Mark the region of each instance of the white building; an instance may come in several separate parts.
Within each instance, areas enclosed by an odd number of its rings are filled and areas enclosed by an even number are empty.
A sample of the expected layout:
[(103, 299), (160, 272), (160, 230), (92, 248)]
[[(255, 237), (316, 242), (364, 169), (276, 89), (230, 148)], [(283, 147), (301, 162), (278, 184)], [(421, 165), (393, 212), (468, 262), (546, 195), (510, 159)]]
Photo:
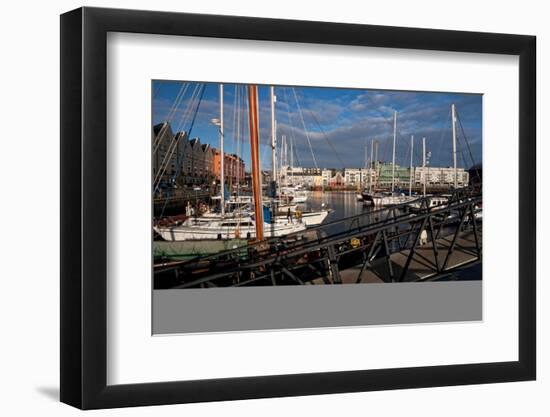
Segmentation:
[(333, 171), (330, 169), (323, 169), (321, 173), (322, 180), (322, 184), (324, 187), (328, 187), (329, 185), (330, 179), (331, 179), (333, 175)]
[(371, 168), (364, 168), (360, 170), (361, 172), (361, 183), (363, 187), (367, 187), (369, 184), (373, 184), (372, 185), (376, 184), (377, 178), (377, 172), (375, 169)]
[(376, 183), (377, 175), (377, 171), (372, 168), (363, 168), (359, 169), (355, 168), (346, 168), (344, 171), (345, 185), (349, 187), (368, 187), (369, 183), (374, 185)]
[[(280, 171), (280, 185), (288, 185), (301, 186), (305, 188), (316, 188), (333, 186), (338, 185), (352, 188), (367, 187), (371, 184), (374, 186), (379, 185), (382, 180), (388, 181), (388, 167), (382, 174), (382, 179), (379, 181), (378, 177), (380, 173), (375, 168), (346, 168), (339, 173), (340, 177), (335, 179), (338, 173), (335, 169), (328, 169), (297, 167), (283, 166)], [(413, 173), (414, 186), (422, 186), (425, 174), (427, 187), (434, 186), (439, 186), (443, 188), (448, 188), (454, 185), (455, 170), (450, 167), (414, 167)], [(457, 187), (467, 186), (469, 182), (469, 173), (462, 168), (457, 168)], [(399, 179), (404, 175), (402, 171), (406, 171), (407, 175), (403, 183), (404, 186), (408, 186), (408, 168), (396, 167), (396, 183), (400, 183)]]
[(353, 168), (345, 168), (344, 173), (344, 181), (346, 186), (355, 187), (355, 186), (360, 187), (361, 185), (361, 169)]
[(301, 186), (305, 188), (312, 187), (318, 187), (322, 185), (321, 169), (315, 168), (291, 167), (287, 166), (283, 166), (281, 170), (281, 184), (285, 185), (287, 184), (297, 186)]
[[(445, 186), (450, 186), (454, 185), (455, 171), (453, 167), (415, 167), (415, 185), (422, 185), (424, 182), (424, 178), (426, 178), (426, 186), (432, 186), (438, 185)], [(469, 173), (462, 168), (457, 168), (456, 172), (457, 180), (457, 186), (460, 187), (467, 186), (469, 182)]]

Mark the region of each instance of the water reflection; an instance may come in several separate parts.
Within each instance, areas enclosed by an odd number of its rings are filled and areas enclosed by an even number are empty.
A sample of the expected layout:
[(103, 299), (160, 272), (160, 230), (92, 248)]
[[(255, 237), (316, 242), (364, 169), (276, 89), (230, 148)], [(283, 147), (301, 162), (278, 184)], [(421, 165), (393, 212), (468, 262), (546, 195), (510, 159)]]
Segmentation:
[(309, 193), (308, 200), (306, 205), (308, 209), (317, 210), (324, 206), (333, 210), (327, 218), (327, 221), (332, 221), (341, 219), (360, 214), (371, 209), (365, 207), (362, 201), (356, 201), (356, 194), (358, 193), (347, 191), (332, 191), (330, 192), (314, 191)]
[(363, 226), (383, 219), (388, 211), (384, 210), (376, 209), (372, 206), (367, 206), (361, 201), (357, 201), (357, 192), (349, 191), (334, 191), (328, 192), (316, 191), (309, 193), (306, 209), (311, 210), (320, 210), (322, 207), (332, 209), (332, 211), (326, 219), (325, 224), (363, 214), (367, 215), (354, 219), (352, 224), (352, 220), (325, 227), (326, 231), (330, 234), (341, 232), (346, 228), (352, 227)]

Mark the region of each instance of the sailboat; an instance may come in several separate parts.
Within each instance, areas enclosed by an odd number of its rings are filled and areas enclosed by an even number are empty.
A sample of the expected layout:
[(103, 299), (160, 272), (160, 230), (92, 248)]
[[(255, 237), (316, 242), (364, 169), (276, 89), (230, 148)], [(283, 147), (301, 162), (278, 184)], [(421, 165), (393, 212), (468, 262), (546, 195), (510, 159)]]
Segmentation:
[[(291, 218), (274, 218), (272, 221), (269, 211), (264, 208), (262, 202), (259, 157), (259, 132), (257, 86), (249, 84), (248, 88), (249, 96), (249, 118), (251, 141), (252, 176), (253, 184), (253, 215), (239, 210), (236, 214), (226, 214), (223, 186), (224, 171), (223, 162), (221, 166), (221, 216), (192, 217), (182, 224), (163, 227), (155, 226), (154, 229), (163, 239), (171, 241), (196, 240), (204, 240), (244, 238), (261, 240), (265, 237), (277, 237), (305, 230), (306, 226), (304, 222), (296, 222)], [(223, 84), (220, 84), (220, 152), (223, 152)]]
[[(284, 178), (284, 185), (279, 186), (279, 192), (278, 197), (284, 201), (290, 201), (295, 204), (304, 204), (307, 202), (308, 196), (307, 192), (301, 189), (301, 187), (292, 183), (288, 178), (289, 168), (291, 177), (294, 171), (293, 153), (294, 153), (292, 140), (290, 143), (290, 163), (289, 165), (288, 145), (286, 136), (282, 134), (281, 153), (281, 162), (280, 172), (281, 174), (284, 167), (286, 172)], [(276, 150), (276, 144), (272, 149), (274, 153)], [(282, 183), (281, 178), (279, 178), (279, 183)], [(274, 170), (274, 178), (277, 175)], [(272, 117), (274, 117), (274, 110), (272, 113)], [(276, 122), (274, 125), (274, 129), (276, 129)], [(272, 162), (276, 165), (276, 162)]]
[[(301, 223), (308, 227), (316, 226), (322, 224), (325, 220), (332, 210), (328, 209), (323, 209), (316, 211), (303, 211), (297, 210), (293, 213), (291, 218), (293, 222)], [(281, 215), (277, 215), (275, 218), (277, 222), (283, 221), (283, 220), (288, 218), (288, 216)]]
[[(284, 178), (285, 185), (279, 187), (275, 186), (278, 191), (276, 204), (272, 207), (277, 207), (277, 212), (274, 217), (279, 221), (289, 216), (284, 216), (284, 211), (289, 209), (282, 208), (280, 202), (287, 205), (292, 204), (295, 208), (290, 210), (294, 214), (294, 218), (307, 226), (315, 226), (321, 224), (327, 217), (330, 214), (331, 210), (323, 207), (319, 210), (304, 210), (302, 205), (306, 203), (308, 199), (308, 193), (299, 186), (290, 183), (286, 174)], [(271, 95), (272, 152), (272, 160), (273, 178), (277, 178), (277, 138), (276, 129), (277, 125), (275, 117), (275, 106), (276, 98), (273, 85), (270, 89)], [(281, 135), (281, 164), (279, 172), (279, 183), (282, 182), (280, 174), (285, 166), (287, 175), (289, 166), (291, 175), (292, 175), (294, 166), (294, 144), (292, 140), (290, 142), (290, 159), (288, 153), (288, 144), (285, 135)], [(296, 208), (297, 204), (301, 208)], [(283, 215), (277, 215), (282, 212)]]
[[(427, 208), (441, 207), (439, 208), (445, 207), (448, 202), (448, 198), (443, 195), (426, 195), (426, 181), (427, 177), (426, 172), (426, 138), (424, 136), (422, 140), (423, 147), (422, 152), (422, 177), (423, 195), (427, 200)], [(451, 104), (452, 130), (452, 156), (453, 160), (454, 182), (453, 186), (456, 189), (458, 185), (457, 178), (457, 165), (456, 132), (456, 120), (457, 120), (455, 103)], [(413, 209), (420, 209), (423, 204), (417, 200), (408, 205)], [(479, 219), (478, 212), (474, 218)], [(412, 167), (412, 155), (411, 157), (411, 169)], [(454, 212), (451, 216), (455, 216)]]
[[(365, 160), (364, 162), (368, 177), (368, 187), (365, 187), (362, 192), (356, 193), (356, 200), (359, 202), (372, 203), (372, 173), (371, 171), (375, 165), (377, 158), (373, 158), (374, 154), (374, 141), (375, 140), (371, 139), (371, 143), (370, 158), (368, 155), (368, 149), (365, 144)], [(378, 154), (378, 140), (376, 143), (376, 151)]]
[(370, 190), (364, 190), (362, 194), (363, 200), (366, 204), (371, 204), (377, 206), (388, 206), (406, 203), (413, 200), (414, 197), (405, 195), (404, 193), (396, 192), (395, 189), (395, 160), (396, 150), (397, 128), (397, 112), (394, 110), (393, 125), (393, 136), (392, 169), (392, 183), (390, 192), (378, 192), (374, 193)]
[[(253, 239), (256, 237), (255, 228), (255, 219), (253, 214), (243, 215), (239, 216), (222, 218), (206, 218), (202, 217), (187, 219), (182, 226), (170, 228), (170, 230), (158, 230), (159, 234), (164, 238), (169, 236), (168, 240), (214, 239), (248, 238)], [(314, 212), (295, 212), (290, 217), (282, 215), (278, 215), (272, 220), (266, 206), (264, 206), (264, 225), (263, 225), (265, 237), (278, 237), (293, 233), (302, 231), (309, 227), (321, 224), (326, 218), (331, 210), (325, 210)], [(178, 236), (178, 239), (173, 239), (173, 236)]]
[[(165, 227), (154, 227), (155, 232), (159, 234), (164, 240), (171, 241), (200, 240), (243, 239), (256, 239), (257, 235), (256, 230), (256, 219), (249, 215), (244, 217), (210, 218), (199, 217), (187, 219), (182, 225), (177, 225)], [(265, 237), (277, 237), (305, 230), (306, 224), (299, 222), (294, 222), (284, 219), (277, 219), (274, 224), (264, 222), (263, 227), (265, 231)]]
[(298, 189), (297, 187), (286, 186), (280, 188), (280, 195), (287, 198), (293, 203), (298, 204), (304, 204), (307, 202), (308, 196), (306, 191)]
[[(207, 225), (211, 221), (221, 221), (225, 219), (238, 219), (244, 221), (253, 216), (253, 211), (249, 197), (247, 199), (229, 200), (226, 203), (226, 210), (223, 216), (218, 212), (208, 211), (204, 213), (199, 217), (190, 217), (178, 226), (186, 226)], [(316, 211), (299, 210), (296, 205), (285, 205), (283, 206), (277, 206), (277, 212), (275, 216), (275, 220), (278, 225), (283, 224), (292, 223), (303, 224), (308, 227), (316, 226), (322, 223), (333, 210), (323, 208)], [(263, 203), (264, 210), (271, 210), (269, 201)]]

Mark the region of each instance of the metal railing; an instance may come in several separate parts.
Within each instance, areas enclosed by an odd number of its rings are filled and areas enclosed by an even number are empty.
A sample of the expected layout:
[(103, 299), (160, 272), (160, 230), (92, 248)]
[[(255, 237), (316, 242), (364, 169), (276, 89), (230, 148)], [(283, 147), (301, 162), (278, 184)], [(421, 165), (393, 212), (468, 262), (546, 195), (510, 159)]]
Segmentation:
[[(342, 282), (340, 271), (360, 266), (359, 276), (367, 270), (373, 268), (374, 262), (385, 262), (387, 268), (380, 278), (385, 282), (404, 281), (414, 257), (424, 256), (417, 253), (423, 230), (427, 243), (423, 248), (430, 247), (433, 253), (433, 273), (437, 275), (449, 271), (449, 260), (455, 248), (459, 236), (467, 232), (474, 235), (476, 258), (481, 260), (481, 222), (478, 218), (481, 210), (482, 196), (473, 188), (463, 188), (452, 191), (446, 204), (432, 207), (430, 203), (431, 197), (421, 197), (416, 200), (330, 222), (293, 234), (253, 243), (245, 247), (193, 259), (155, 273), (155, 281), (169, 280), (179, 288), (214, 286), (279, 285), (303, 284), (321, 280), (325, 283), (337, 284)], [(405, 251), (408, 255), (398, 275), (393, 269), (392, 254)], [(442, 248), (437, 242), (443, 238), (449, 238), (451, 242)]]

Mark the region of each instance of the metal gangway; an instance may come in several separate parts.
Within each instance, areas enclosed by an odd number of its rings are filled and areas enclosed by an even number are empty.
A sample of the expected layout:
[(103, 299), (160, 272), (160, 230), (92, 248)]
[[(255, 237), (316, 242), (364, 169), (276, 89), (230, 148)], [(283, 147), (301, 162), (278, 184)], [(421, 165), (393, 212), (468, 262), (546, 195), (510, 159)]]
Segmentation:
[(367, 212), (347, 218), (326, 223), (294, 234), (252, 243), (246, 246), (208, 256), (195, 258), (155, 270), (155, 288), (159, 287), (158, 282), (171, 282), (170, 288), (190, 288), (273, 285), (338, 284), (346, 283), (419, 281), (437, 279), (464, 265), (481, 261), (482, 253), (482, 195), (479, 188), (466, 187), (451, 191), (445, 204), (433, 204), (434, 199), (428, 195), (409, 202)]

